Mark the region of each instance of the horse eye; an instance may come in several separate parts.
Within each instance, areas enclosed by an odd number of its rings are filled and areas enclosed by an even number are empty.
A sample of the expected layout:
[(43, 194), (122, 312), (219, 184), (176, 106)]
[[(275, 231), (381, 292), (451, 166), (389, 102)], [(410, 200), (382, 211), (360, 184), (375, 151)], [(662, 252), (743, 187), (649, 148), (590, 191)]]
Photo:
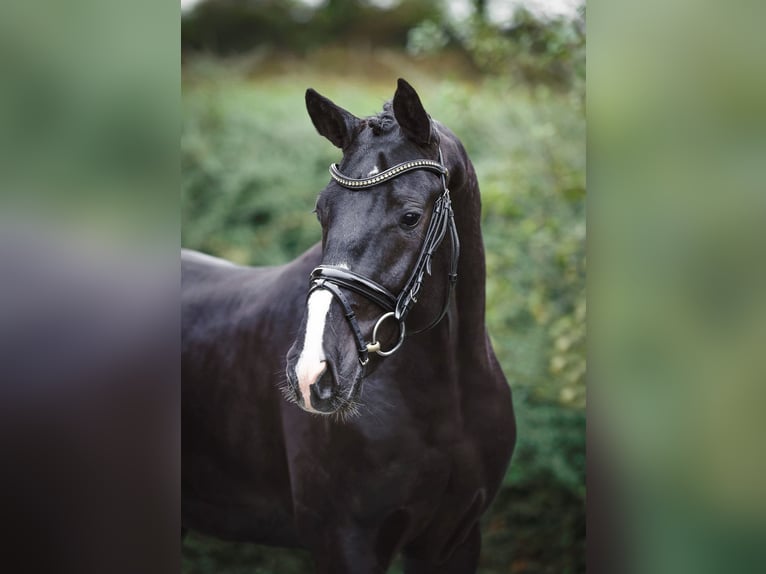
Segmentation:
[(401, 221), (402, 225), (409, 227), (414, 227), (418, 222), (421, 216), (419, 213), (413, 212), (408, 212), (402, 216)]

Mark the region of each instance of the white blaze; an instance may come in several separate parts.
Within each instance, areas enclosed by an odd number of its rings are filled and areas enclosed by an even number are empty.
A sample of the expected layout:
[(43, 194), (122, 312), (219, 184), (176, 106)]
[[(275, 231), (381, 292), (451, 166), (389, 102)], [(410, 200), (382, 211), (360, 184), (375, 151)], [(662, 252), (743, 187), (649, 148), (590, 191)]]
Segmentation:
[(296, 366), (296, 374), (301, 393), (303, 397), (306, 408), (311, 409), (309, 386), (314, 383), (326, 367), (323, 345), (323, 336), (327, 317), (333, 297), (332, 293), (324, 289), (317, 289), (310, 294), (307, 304), (308, 312), (305, 335), (302, 351)]
[(369, 172), (368, 177), (369, 177), (373, 176), (379, 173), (379, 169), (378, 166), (376, 166)]

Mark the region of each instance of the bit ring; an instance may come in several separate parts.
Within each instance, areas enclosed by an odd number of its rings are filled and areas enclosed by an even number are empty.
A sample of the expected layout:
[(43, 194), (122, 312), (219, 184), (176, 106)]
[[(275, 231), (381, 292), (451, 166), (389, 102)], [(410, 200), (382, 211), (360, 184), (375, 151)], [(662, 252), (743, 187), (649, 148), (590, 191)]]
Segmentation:
[(372, 338), (372, 342), (367, 345), (367, 351), (370, 353), (376, 353), (381, 356), (389, 356), (396, 352), (403, 344), (405, 336), (405, 325), (403, 321), (398, 321), (399, 325), (399, 338), (394, 347), (387, 351), (383, 351), (377, 337), (380, 325), (388, 318), (396, 316), (395, 312), (388, 312), (381, 316), (377, 321), (373, 329)]

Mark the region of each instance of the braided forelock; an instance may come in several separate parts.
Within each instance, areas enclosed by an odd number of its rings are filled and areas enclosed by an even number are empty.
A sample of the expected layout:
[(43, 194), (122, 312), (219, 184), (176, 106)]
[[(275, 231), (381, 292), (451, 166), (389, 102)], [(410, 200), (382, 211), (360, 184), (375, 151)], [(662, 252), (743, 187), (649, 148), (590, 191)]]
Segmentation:
[(375, 115), (369, 117), (365, 120), (367, 124), (372, 130), (375, 135), (379, 135), (383, 133), (389, 133), (396, 124), (396, 121), (393, 112), (392, 101), (387, 101), (384, 105), (382, 111)]

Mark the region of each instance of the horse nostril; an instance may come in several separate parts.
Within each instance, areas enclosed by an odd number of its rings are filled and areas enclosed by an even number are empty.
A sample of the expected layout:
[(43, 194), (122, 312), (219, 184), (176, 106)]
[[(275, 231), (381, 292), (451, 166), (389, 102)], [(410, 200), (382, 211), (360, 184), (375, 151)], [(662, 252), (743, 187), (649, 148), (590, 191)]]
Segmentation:
[(330, 369), (328, 366), (313, 384), (309, 387), (311, 395), (312, 404), (316, 404), (331, 399), (334, 393), (335, 383)]

